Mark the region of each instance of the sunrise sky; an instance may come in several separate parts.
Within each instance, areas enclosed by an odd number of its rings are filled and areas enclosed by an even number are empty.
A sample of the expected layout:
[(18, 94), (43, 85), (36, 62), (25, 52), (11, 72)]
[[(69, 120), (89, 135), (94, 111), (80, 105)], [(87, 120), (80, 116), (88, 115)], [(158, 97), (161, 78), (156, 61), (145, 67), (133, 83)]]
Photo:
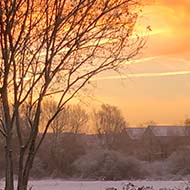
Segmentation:
[(149, 38), (146, 46), (138, 57), (136, 57), (136, 61), (126, 63), (126, 67), (123, 72), (124, 75), (119, 76), (113, 72), (109, 72), (97, 77), (92, 83), (97, 87), (93, 89), (94, 100), (92, 104), (97, 104), (106, 103), (118, 106), (122, 111), (125, 116), (127, 121), (132, 125), (138, 125), (141, 123), (152, 120), (159, 124), (178, 124), (184, 121), (185, 118), (190, 117), (190, 0), (155, 0), (155, 3), (144, 7), (143, 10), (142, 16), (139, 20), (140, 25), (145, 27), (150, 25), (152, 30), (149, 34)]

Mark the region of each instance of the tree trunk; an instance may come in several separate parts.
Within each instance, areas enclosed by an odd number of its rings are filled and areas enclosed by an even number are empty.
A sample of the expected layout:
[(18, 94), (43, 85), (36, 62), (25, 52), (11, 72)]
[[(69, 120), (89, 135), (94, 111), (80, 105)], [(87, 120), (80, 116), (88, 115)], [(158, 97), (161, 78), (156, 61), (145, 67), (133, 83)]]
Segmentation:
[[(26, 165), (24, 169), (23, 168), (22, 166), (22, 171), (20, 166), (19, 168), (18, 181), (17, 187), (17, 190), (27, 190), (29, 178), (29, 176), (33, 163), (34, 157), (32, 156), (30, 156), (29, 160), (28, 160)], [(23, 166), (23, 162), (22, 165)]]
[(5, 183), (5, 190), (14, 190), (14, 185), (13, 170), (13, 166), (12, 149), (12, 126), (10, 112), (8, 97), (7, 90), (7, 78), (5, 78), (4, 83), (4, 84), (1, 90), (2, 90), (0, 94), (1, 96), (1, 100), (3, 104), (4, 120), (5, 120), (4, 123), (6, 130), (6, 137), (5, 142), (6, 140), (5, 153), (5, 160), (6, 164), (5, 175), (6, 178)]
[(6, 139), (5, 155), (6, 165), (6, 175), (5, 190), (14, 190), (14, 184), (13, 171), (13, 167), (12, 152), (11, 137), (10, 133)]
[(18, 179), (17, 190), (27, 190), (28, 183), (29, 179), (30, 171), (31, 171), (35, 155), (34, 157), (34, 153), (35, 141), (36, 140), (32, 141), (30, 147), (28, 155), (24, 166), (24, 156), (25, 150), (23, 149), (22, 148), (20, 152), (19, 165), (19, 170)]
[(24, 158), (24, 152), (25, 150), (21, 147), (20, 151), (19, 162), (18, 175), (18, 179), (17, 190), (24, 190), (23, 179), (23, 172)]
[(22, 189), (18, 189), (21, 190), (27, 190), (28, 183), (29, 179), (30, 172), (32, 168), (34, 159), (34, 155), (30, 155), (30, 157), (27, 163), (26, 167), (24, 171), (23, 178), (23, 187), (25, 188)]

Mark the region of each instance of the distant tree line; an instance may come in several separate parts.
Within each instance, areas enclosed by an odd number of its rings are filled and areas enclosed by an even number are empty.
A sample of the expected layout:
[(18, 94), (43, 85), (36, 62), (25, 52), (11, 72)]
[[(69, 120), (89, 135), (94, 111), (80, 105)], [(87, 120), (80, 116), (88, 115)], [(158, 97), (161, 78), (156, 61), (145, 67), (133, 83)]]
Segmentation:
[[(116, 107), (103, 104), (99, 111), (94, 111), (90, 114), (86, 112), (84, 108), (79, 105), (67, 105), (58, 115), (51, 124), (51, 125), (48, 131), (47, 137), (42, 144), (41, 150), (38, 154), (35, 160), (33, 165), (32, 176), (35, 177), (62, 177), (73, 176), (76, 172), (76, 167), (74, 166), (74, 162), (83, 155), (85, 155), (87, 150), (85, 132), (89, 126), (89, 120), (91, 119), (90, 123), (93, 123), (94, 127), (94, 132), (98, 134), (98, 142), (95, 142), (104, 149), (112, 149), (115, 141), (115, 137), (114, 134), (121, 132), (122, 128), (125, 128), (125, 121), (119, 109)], [(44, 130), (44, 123), (52, 117), (52, 113), (56, 112), (57, 107), (55, 101), (46, 101), (43, 105), (44, 107), (42, 115), (41, 123), (39, 134), (37, 142), (38, 144), (42, 138), (43, 133), (40, 132)], [(22, 107), (21, 122), (22, 120), (21, 126), (22, 125), (21, 129), (23, 134), (27, 135), (31, 129), (27, 119), (27, 103)], [(15, 150), (13, 156), (15, 163), (15, 171), (19, 164), (15, 161), (18, 159), (19, 155), (15, 154), (19, 151), (19, 143), (17, 137), (16, 131), (13, 131), (13, 149)], [(0, 174), (2, 177), (5, 170), (5, 161), (2, 156), (0, 159), (0, 164), (1, 172)], [(3, 145), (4, 145), (3, 138), (0, 138), (0, 152), (4, 153), (5, 149)], [(23, 142), (28, 139), (23, 138)]]
[[(149, 160), (143, 159), (137, 154), (138, 150), (134, 145), (127, 144), (126, 141), (122, 141), (122, 136), (127, 124), (124, 117), (121, 112), (117, 107), (106, 104), (102, 104), (100, 108), (88, 113), (82, 106), (78, 105), (67, 105), (52, 123), (45, 139), (34, 161), (33, 168), (31, 174), (32, 178), (42, 178), (46, 177), (57, 178), (77, 178), (103, 180), (134, 179), (156, 178), (160, 178), (165, 175), (171, 178), (174, 176), (181, 176), (188, 175), (190, 172), (189, 161), (190, 163), (190, 151), (188, 145), (172, 153), (169, 157), (164, 160), (155, 160), (149, 163)], [(38, 130), (43, 130), (43, 120), (48, 120), (52, 113), (55, 112), (56, 107), (54, 101), (48, 101), (43, 104), (45, 108), (42, 114), (41, 128)], [(26, 124), (27, 115), (24, 114), (27, 107), (27, 104), (23, 109), (22, 119), (23, 125), (22, 129), (24, 134), (27, 134), (30, 130), (30, 126)], [(5, 161), (3, 157), (0, 157), (0, 174), (2, 177), (5, 170)], [(13, 133), (13, 149), (16, 150), (19, 148), (16, 133)], [(93, 126), (95, 134), (84, 134), (90, 125)], [(13, 156), (16, 168), (20, 164), (15, 161), (19, 159), (15, 150)], [(0, 152), (3, 153), (5, 151), (2, 138), (0, 138)], [(132, 147), (134, 154), (127, 150), (131, 149)], [(42, 133), (40, 133), (38, 141), (40, 141)], [(124, 149), (121, 148), (123, 145)]]

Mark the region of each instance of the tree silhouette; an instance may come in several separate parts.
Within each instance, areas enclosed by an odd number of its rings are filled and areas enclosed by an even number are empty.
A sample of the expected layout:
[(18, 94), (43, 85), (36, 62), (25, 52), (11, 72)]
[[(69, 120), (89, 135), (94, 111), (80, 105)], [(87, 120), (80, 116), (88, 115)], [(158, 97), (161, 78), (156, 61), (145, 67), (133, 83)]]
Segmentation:
[(97, 133), (99, 137), (101, 144), (104, 148), (110, 149), (114, 149), (114, 146), (117, 141), (117, 139), (122, 131), (126, 128), (127, 124), (126, 124), (125, 120), (120, 111), (117, 107), (106, 104), (101, 105), (101, 109), (94, 113), (95, 118), (95, 122)]
[[(36, 153), (44, 139), (50, 125), (68, 102), (89, 82), (92, 77), (103, 71), (112, 69), (117, 71), (123, 62), (135, 56), (144, 45), (145, 40), (141, 38), (132, 36), (137, 19), (139, 10), (139, 1), (131, 0), (38, 0), (0, 0), (0, 92), (3, 112), (3, 116), (1, 120), (1, 132), (5, 139), (6, 144), (5, 149), (6, 166), (5, 185), (5, 190), (13, 190), (13, 173), (18, 173), (18, 190), (26, 190), (28, 184), (29, 176)], [(45, 100), (51, 96), (56, 97), (57, 103), (55, 111), (49, 119), (44, 124), (42, 134), (39, 141), (37, 140), (39, 135), (39, 126), (41, 125), (42, 109), (42, 105)], [(19, 164), (18, 171), (13, 171), (14, 159), (13, 161), (12, 137), (15, 131), (19, 142), (18, 162)], [(26, 106), (25, 112), (30, 131), (26, 138), (22, 132), (21, 115), (23, 105)]]

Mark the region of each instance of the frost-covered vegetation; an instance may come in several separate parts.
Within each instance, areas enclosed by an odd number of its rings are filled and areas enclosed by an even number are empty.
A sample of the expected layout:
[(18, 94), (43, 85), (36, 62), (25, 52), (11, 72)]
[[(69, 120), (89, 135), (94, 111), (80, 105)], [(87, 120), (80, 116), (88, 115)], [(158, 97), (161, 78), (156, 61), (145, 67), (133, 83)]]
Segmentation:
[(74, 165), (79, 176), (81, 176), (84, 178), (100, 179), (105, 180), (112, 180), (131, 179), (136, 179), (140, 178), (142, 179), (145, 172), (141, 166), (141, 162), (136, 159), (136, 158), (125, 155), (116, 151), (100, 150), (96, 150), (98, 151), (90, 151), (85, 155), (81, 157), (74, 162)]
[[(51, 152), (51, 145), (46, 142), (48, 144), (44, 144), (42, 148), (42, 152), (37, 155), (32, 171), (32, 176), (34, 179), (51, 177), (52, 178), (73, 179), (104, 180), (139, 180), (137, 179), (146, 180), (148, 179), (153, 180), (183, 180), (190, 179), (190, 164), (190, 152), (181, 151), (175, 152), (165, 160), (156, 160), (151, 162), (147, 161), (140, 160), (134, 157), (124, 153), (114, 150), (96, 149), (98, 150), (85, 150), (82, 144), (76, 142), (74, 147), (71, 147), (71, 144), (64, 145), (65, 149), (61, 148), (58, 153), (56, 159)], [(4, 160), (2, 159), (0, 160), (1, 170), (1, 175), (4, 170)]]
[[(125, 132), (126, 123), (121, 113), (115, 106), (103, 105), (100, 110), (92, 114), (95, 120), (94, 123), (97, 130), (95, 135), (88, 135), (81, 132), (88, 124), (90, 114), (80, 107), (72, 105), (67, 107), (52, 124), (50, 133), (48, 133), (35, 159), (31, 173), (32, 178), (36, 179), (49, 178), (75, 179), (90, 180), (143, 180), (147, 179), (156, 180), (182, 180), (190, 178), (190, 149), (188, 144), (182, 144), (177, 146), (176, 138), (171, 140), (170, 147), (159, 143), (149, 143), (149, 137), (144, 138), (143, 141), (135, 139), (134, 141), (130, 140)], [(44, 120), (53, 109), (54, 103), (50, 102), (44, 106), (46, 106), (46, 111), (44, 114)], [(2, 178), (5, 171), (5, 162), (4, 157), (0, 157), (0, 175)], [(15, 151), (13, 155), (15, 164), (15, 172), (18, 165), (17, 161), (18, 156)], [(14, 150), (18, 149), (18, 143), (15, 137), (13, 138)], [(2, 140), (0, 138), (0, 152), (4, 152), (4, 148)], [(165, 153), (160, 155), (160, 149)]]
[[(31, 180), (29, 183), (29, 188), (31, 188), (31, 190), (64, 190), (62, 189), (71, 190), (111, 190), (115, 189), (120, 190), (127, 190), (127, 185), (130, 184), (135, 186), (129, 186), (130, 190), (189, 190), (189, 183), (186, 181), (67, 181), (59, 180), (53, 179), (55, 180)], [(0, 188), (2, 188), (4, 182), (0, 180)]]

